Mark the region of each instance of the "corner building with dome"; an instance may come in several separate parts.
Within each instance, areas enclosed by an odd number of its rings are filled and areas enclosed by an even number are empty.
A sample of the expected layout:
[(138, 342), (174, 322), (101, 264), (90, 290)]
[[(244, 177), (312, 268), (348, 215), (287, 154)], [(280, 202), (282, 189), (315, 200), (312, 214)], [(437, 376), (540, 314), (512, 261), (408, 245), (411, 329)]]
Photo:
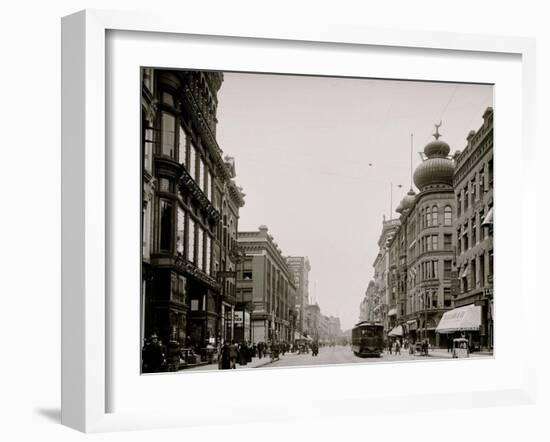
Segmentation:
[(388, 284), (389, 300), (388, 310), (391, 314), (389, 324), (389, 335), (408, 339), (410, 343), (427, 338), (431, 345), (437, 347), (447, 347), (446, 335), (436, 334), (435, 330), (444, 313), (453, 308), (453, 292), (456, 275), (453, 271), (455, 255), (454, 219), (455, 215), (455, 196), (453, 184), (455, 167), (455, 161), (450, 155), (450, 147), (441, 137), (437, 125), (434, 139), (424, 147), (422, 163), (414, 171), (413, 179), (418, 192), (411, 188), (401, 201), (396, 209), (399, 216), (399, 227), (388, 246), (389, 252)]

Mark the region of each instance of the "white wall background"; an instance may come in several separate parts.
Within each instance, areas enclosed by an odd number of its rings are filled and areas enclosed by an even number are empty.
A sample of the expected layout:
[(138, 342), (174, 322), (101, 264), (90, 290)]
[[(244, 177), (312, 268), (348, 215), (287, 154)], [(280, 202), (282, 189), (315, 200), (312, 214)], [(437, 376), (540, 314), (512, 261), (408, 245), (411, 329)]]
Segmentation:
[[(206, 2), (175, 1), (105, 0), (41, 2), (23, 0), (3, 4), (0, 22), (2, 64), (0, 68), (1, 186), (3, 196), (1, 217), (0, 330), (4, 341), (0, 364), (0, 438), (4, 440), (81, 440), (88, 437), (59, 425), (60, 385), (60, 17), (84, 8), (181, 11), (182, 21), (193, 20), (194, 13), (209, 14), (221, 21), (245, 14), (250, 20), (297, 21), (306, 24), (312, 20), (378, 27), (528, 36), (537, 37), (539, 96), (537, 117), (540, 160), (538, 174), (540, 195), (537, 209), (541, 235), (533, 236), (538, 244), (538, 257), (533, 257), (532, 271), (542, 275), (547, 239), (541, 233), (548, 211), (543, 202), (549, 156), (545, 130), (550, 119), (548, 107), (550, 70), (550, 34), (544, 2), (525, 0), (507, 6), (504, 2), (463, 0), (459, 3), (395, 0), (387, 2), (340, 0), (336, 2), (271, 0), (267, 2), (210, 0)], [(291, 439), (346, 440), (371, 438), (389, 440), (505, 440), (547, 440), (549, 431), (546, 423), (549, 413), (548, 350), (546, 336), (541, 333), (540, 400), (538, 405), (448, 412), (383, 415), (360, 422), (343, 419), (330, 421), (257, 424), (248, 426), (221, 427), (94, 435), (94, 440), (150, 440), (154, 438), (186, 438), (208, 440)], [(547, 312), (550, 307), (542, 278), (539, 283), (539, 306), (533, 306), (533, 312)], [(539, 330), (543, 332), (542, 321), (546, 315), (539, 313)], [(424, 429), (417, 427), (424, 420)], [(369, 436), (362, 430), (369, 427)]]

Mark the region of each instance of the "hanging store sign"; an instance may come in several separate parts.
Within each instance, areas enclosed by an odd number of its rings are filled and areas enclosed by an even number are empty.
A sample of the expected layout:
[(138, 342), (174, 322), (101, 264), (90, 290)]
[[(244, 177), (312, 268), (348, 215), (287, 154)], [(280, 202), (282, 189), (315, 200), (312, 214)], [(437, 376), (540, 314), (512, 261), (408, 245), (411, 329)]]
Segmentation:
[(234, 326), (237, 327), (243, 327), (244, 325), (244, 318), (243, 311), (235, 311), (234, 314)]

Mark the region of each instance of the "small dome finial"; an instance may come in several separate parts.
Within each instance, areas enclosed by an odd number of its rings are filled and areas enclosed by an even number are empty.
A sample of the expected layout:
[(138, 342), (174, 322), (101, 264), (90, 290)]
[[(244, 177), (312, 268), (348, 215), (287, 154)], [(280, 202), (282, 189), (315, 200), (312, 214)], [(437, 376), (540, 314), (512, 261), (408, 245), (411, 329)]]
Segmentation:
[(436, 131), (433, 135), (436, 140), (438, 140), (441, 135), (439, 132), (439, 127), (441, 127), (442, 123), (441, 119), (439, 123), (440, 124), (434, 124)]

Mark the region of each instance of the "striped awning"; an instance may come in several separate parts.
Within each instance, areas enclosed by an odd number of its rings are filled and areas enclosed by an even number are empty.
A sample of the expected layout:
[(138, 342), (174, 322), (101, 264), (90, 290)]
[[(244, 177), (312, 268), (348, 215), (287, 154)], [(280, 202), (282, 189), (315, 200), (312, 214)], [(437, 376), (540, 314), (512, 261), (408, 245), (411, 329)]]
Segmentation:
[(477, 306), (472, 304), (457, 308), (444, 313), (435, 331), (442, 334), (452, 333), (458, 331), (474, 331), (479, 330), (481, 323), (481, 306)]

